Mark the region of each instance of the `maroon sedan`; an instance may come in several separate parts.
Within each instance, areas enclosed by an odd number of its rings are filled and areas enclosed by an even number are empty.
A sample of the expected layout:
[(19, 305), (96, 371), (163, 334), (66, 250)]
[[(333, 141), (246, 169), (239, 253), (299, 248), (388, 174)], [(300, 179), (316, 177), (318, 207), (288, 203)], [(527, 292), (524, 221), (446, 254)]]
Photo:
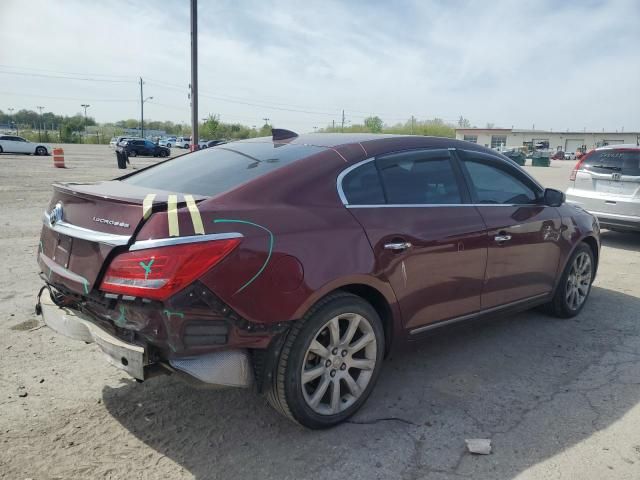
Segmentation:
[(412, 136), (301, 134), (275, 129), (272, 137), (233, 142), (169, 160), (109, 182), (57, 184), (44, 217), (38, 260), (47, 292), (37, 306), (48, 326), (72, 338), (98, 343), (112, 363), (141, 381), (160, 373), (171, 373), (205, 384), (257, 388), (277, 410), (306, 427), (321, 428), (337, 424), (356, 412), (369, 396), (388, 352), (441, 326), (541, 306), (556, 317), (576, 316), (585, 304), (597, 268), (599, 253), (599, 225), (593, 215), (564, 202), (564, 193), (544, 188), (511, 160), (485, 147), (450, 139)]

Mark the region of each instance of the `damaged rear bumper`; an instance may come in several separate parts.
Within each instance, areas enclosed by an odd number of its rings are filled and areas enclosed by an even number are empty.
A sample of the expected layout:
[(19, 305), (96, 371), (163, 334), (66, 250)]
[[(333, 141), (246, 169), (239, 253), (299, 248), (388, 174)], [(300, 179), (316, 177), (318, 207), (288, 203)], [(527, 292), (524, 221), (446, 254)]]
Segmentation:
[[(40, 311), (46, 325), (56, 332), (73, 339), (96, 344), (102, 349), (110, 363), (140, 381), (144, 380), (150, 376), (147, 372), (151, 366), (147, 349), (144, 345), (130, 343), (122, 340), (98, 324), (88, 316), (74, 309), (57, 306), (46, 291), (40, 298)], [(248, 351), (244, 349), (233, 349), (189, 357), (170, 359), (164, 365), (170, 370), (177, 370), (206, 384), (234, 387), (250, 387), (253, 383), (254, 376)]]
[(122, 341), (111, 333), (99, 326), (81, 313), (71, 309), (57, 306), (47, 293), (40, 298), (41, 313), (45, 324), (58, 333), (73, 339), (83, 341), (87, 343), (96, 343), (106, 355), (109, 362), (115, 366), (123, 370), (136, 379), (144, 380), (144, 368), (147, 363), (147, 352), (143, 346), (137, 345)]

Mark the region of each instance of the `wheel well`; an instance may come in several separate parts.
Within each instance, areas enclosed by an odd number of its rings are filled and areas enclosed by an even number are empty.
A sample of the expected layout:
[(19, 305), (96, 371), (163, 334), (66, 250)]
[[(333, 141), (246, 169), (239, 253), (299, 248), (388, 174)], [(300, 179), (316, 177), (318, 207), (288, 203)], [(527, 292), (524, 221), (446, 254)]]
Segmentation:
[(587, 244), (591, 249), (594, 257), (595, 262), (594, 277), (597, 272), (598, 262), (599, 264), (599, 258), (598, 245), (596, 240), (594, 237), (588, 236), (583, 239), (583, 242)]
[(351, 293), (360, 297), (372, 305), (380, 317), (383, 324), (385, 335), (385, 353), (389, 353), (392, 342), (393, 328), (393, 315), (389, 304), (384, 296), (376, 289), (370, 286), (362, 284), (349, 284), (351, 285), (342, 286), (339, 290)]

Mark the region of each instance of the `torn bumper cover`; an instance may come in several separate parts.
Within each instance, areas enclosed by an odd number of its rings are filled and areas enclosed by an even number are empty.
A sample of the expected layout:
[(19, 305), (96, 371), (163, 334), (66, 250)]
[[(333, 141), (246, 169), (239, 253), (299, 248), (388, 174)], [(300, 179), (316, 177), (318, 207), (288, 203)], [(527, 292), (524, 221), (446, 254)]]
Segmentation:
[(41, 313), (45, 324), (55, 331), (70, 338), (90, 343), (96, 343), (106, 355), (109, 362), (115, 366), (125, 371), (133, 377), (140, 380), (144, 380), (144, 367), (146, 363), (146, 352), (144, 347), (122, 341), (111, 333), (99, 326), (81, 313), (69, 308), (60, 307), (53, 302), (47, 293), (40, 298)]
[[(40, 297), (40, 310), (45, 324), (55, 331), (70, 338), (90, 343), (96, 343), (106, 355), (109, 362), (139, 380), (145, 380), (145, 367), (149, 366), (148, 351), (144, 346), (127, 342), (120, 339), (87, 316), (77, 310), (56, 305), (46, 292)], [(170, 359), (167, 363), (174, 369), (185, 373), (207, 384), (235, 387), (250, 387), (253, 383), (253, 372), (248, 351), (244, 349), (233, 349), (185, 358)]]

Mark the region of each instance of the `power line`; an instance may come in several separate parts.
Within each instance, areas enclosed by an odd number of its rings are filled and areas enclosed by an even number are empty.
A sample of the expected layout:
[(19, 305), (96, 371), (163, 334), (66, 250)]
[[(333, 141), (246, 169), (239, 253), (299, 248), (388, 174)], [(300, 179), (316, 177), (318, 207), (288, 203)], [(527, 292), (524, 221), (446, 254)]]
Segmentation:
[(78, 72), (71, 72), (38, 68), (33, 67), (17, 66), (4, 64), (0, 64), (0, 68), (6, 68), (14, 70), (30, 70), (44, 72), (67, 75), (79, 75), (83, 76), (88, 75), (94, 77), (107, 77), (125, 79), (134, 79), (134, 77), (130, 75), (124, 75), (102, 74), (98, 73)]
[(67, 97), (53, 96), (32, 94), (13, 92), (0, 91), (0, 94), (39, 98), (63, 100), (78, 100), (83, 101), (83, 100), (95, 102), (136, 102), (139, 100), (129, 99), (95, 99), (83, 97)]
[(22, 72), (14, 72), (0, 71), (0, 74), (11, 75), (51, 78), (71, 80), (87, 81), (91, 81), (107, 83), (137, 83), (132, 80), (117, 80), (101, 79), (81, 77), (77, 77), (57, 75), (50, 75), (38, 73)]

